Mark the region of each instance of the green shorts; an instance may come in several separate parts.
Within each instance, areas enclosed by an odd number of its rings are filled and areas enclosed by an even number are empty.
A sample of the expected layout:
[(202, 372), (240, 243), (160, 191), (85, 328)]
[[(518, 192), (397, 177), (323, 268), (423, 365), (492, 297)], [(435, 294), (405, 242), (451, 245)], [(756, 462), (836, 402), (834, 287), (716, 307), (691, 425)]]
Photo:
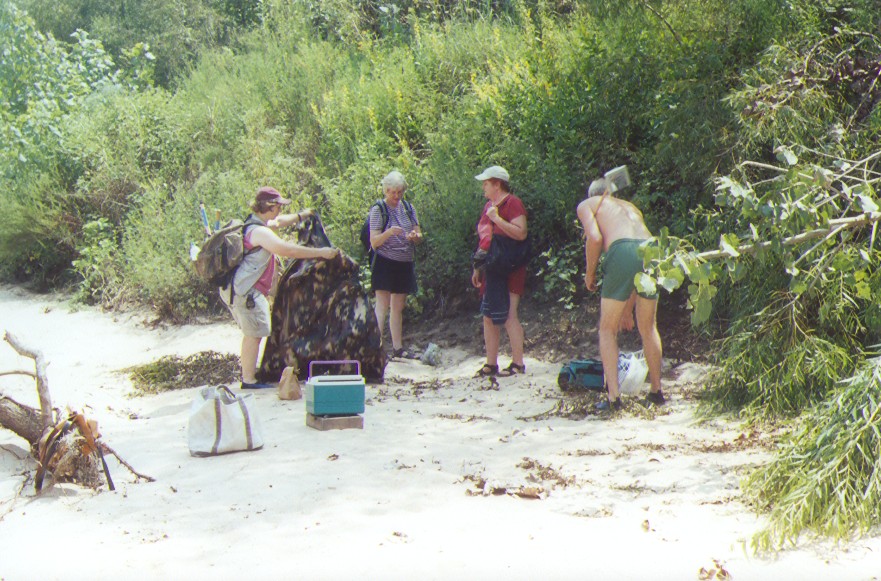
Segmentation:
[[(606, 253), (603, 265), (603, 279), (601, 291), (601, 297), (620, 301), (627, 301), (632, 293), (636, 289), (634, 281), (635, 275), (643, 271), (643, 260), (639, 257), (637, 249), (645, 240), (637, 239), (620, 239), (613, 242)], [(641, 297), (657, 301), (658, 294), (650, 295), (638, 293)]]

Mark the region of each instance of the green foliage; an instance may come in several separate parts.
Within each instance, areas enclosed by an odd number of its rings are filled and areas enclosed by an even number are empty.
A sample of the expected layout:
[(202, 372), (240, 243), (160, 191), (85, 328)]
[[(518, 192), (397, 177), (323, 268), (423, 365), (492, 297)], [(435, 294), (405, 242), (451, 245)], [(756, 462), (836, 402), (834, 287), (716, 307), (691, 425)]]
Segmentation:
[(833, 328), (832, 321), (828, 322), (830, 328), (816, 329), (810, 327), (815, 304), (805, 304), (788, 294), (780, 294), (769, 306), (754, 315), (736, 320), (716, 355), (718, 366), (707, 379), (708, 389), (704, 397), (705, 407), (711, 411), (739, 412), (753, 418), (792, 417), (826, 398), (838, 381), (849, 376), (855, 368), (854, 352), (859, 350), (856, 338), (849, 334), (850, 328)]
[(129, 213), (122, 243), (122, 253), (124, 257), (124, 276), (126, 287), (138, 300), (149, 304), (160, 316), (179, 321), (207, 307), (209, 301), (217, 298), (196, 277), (190, 262), (189, 247), (201, 225), (196, 220), (198, 204), (192, 191), (171, 196), (169, 191), (161, 187), (155, 187), (144, 192), (137, 209)]
[(78, 258), (73, 261), (73, 266), (76, 272), (82, 279), (79, 285), (78, 299), (89, 303), (93, 303), (114, 295), (121, 288), (120, 279), (121, 270), (119, 260), (119, 246), (117, 241), (118, 235), (105, 217), (83, 224), (82, 246), (77, 249)]
[(91, 40), (86, 33), (76, 33), (76, 44), (68, 49), (37, 31), (32, 20), (13, 6), (7, 3), (0, 7), (0, 69), (0, 157), (0, 166), (6, 179), (40, 173), (51, 169), (50, 153), (40, 153), (46, 150), (51, 152), (58, 143), (64, 124), (65, 115), (76, 108), (89, 94), (115, 84), (111, 61), (98, 42)]
[[(767, 19), (760, 28), (752, 17), (777, 3), (753, 0), (748, 8), (719, 3), (691, 8), (669, 3), (659, 15), (636, 3), (617, 11), (607, 5), (531, 2), (443, 5), (402, 2), (375, 4), (344, 0), (313, 5), (267, 1), (259, 27), (232, 50), (206, 51), (205, 34), (193, 34), (195, 51), (174, 42), (175, 30), (194, 29), (211, 9), (228, 15), (234, 4), (167, 1), (122, 12), (97, 0), (66, 0), (58, 5), (56, 22), (41, 0), (29, 1), (45, 28), (79, 23), (104, 40), (125, 67), (119, 78), (138, 92), (99, 93), (66, 124), (64, 145), (48, 149), (62, 163), (54, 191), (75, 195), (74, 226), (105, 217), (122, 232), (141, 211), (145, 192), (163, 188), (171, 198), (196, 188), (213, 197), (216, 184), (230, 184), (209, 203), (227, 214), (235, 211), (259, 183), (271, 183), (304, 204), (321, 210), (330, 233), (341, 246), (356, 254), (355, 236), (380, 179), (389, 169), (401, 169), (411, 182), (410, 198), (418, 208), (428, 240), (419, 250), (419, 273), (427, 288), (457, 294), (467, 279), (475, 221), (483, 201), (474, 175), (487, 165), (500, 162), (512, 172), (514, 191), (526, 201), (535, 248), (566, 248), (572, 241), (571, 214), (589, 180), (613, 165), (629, 162), (637, 176), (636, 198), (656, 227), (665, 223), (682, 233), (690, 222), (683, 214), (701, 199), (718, 150), (729, 144), (713, 137), (734, 120), (724, 108), (706, 105), (717, 99), (733, 77), (729, 63), (748, 56), (745, 48), (782, 29), (785, 15)], [(167, 53), (173, 45), (175, 56), (198, 64), (172, 94), (147, 89), (152, 73), (166, 85), (169, 69), (180, 70)], [(157, 21), (186, 5), (188, 17), (175, 21), (161, 44), (155, 35)], [(191, 284), (155, 247), (137, 255), (139, 262), (154, 259), (185, 278), (175, 281), (180, 289)], [(673, 126), (683, 139), (669, 139)], [(72, 240), (71, 248), (88, 246)]]
[(746, 494), (761, 512), (768, 512), (768, 526), (753, 538), (753, 547), (764, 550), (780, 548), (789, 543), (794, 544), (803, 533), (811, 532), (840, 540), (850, 540), (855, 534), (867, 532), (881, 521), (881, 472), (876, 468), (881, 453), (881, 360), (875, 357), (865, 360), (853, 377), (841, 383), (828, 400), (819, 405), (801, 420), (798, 427), (786, 441), (776, 458), (750, 475), (744, 485)]
[(539, 297), (546, 299), (556, 299), (567, 311), (576, 308), (576, 301), (584, 284), (584, 280), (582, 275), (584, 259), (584, 244), (580, 241), (576, 241), (561, 249), (549, 249), (541, 253), (537, 261), (540, 265), (536, 273), (544, 282)]
[(150, 363), (125, 369), (129, 376), (135, 389), (142, 394), (155, 394), (173, 390), (186, 389), (206, 385), (228, 384), (235, 381), (239, 371), (239, 361), (236, 355), (219, 353), (212, 351), (203, 351), (184, 358), (177, 356), (166, 356)]
[(65, 133), (70, 116), (97, 94), (115, 90), (118, 86), (112, 64), (100, 45), (82, 32), (75, 37), (76, 44), (68, 49), (38, 32), (28, 16), (7, 3), (0, 6), (0, 109), (0, 208), (4, 216), (4, 226), (0, 231), (0, 262), (6, 276), (43, 283), (56, 283), (65, 278), (73, 257), (80, 220), (75, 200), (70, 200), (68, 187), (76, 180), (77, 165), (65, 154)]
[(148, 46), (155, 57), (155, 80), (160, 86), (169, 87), (194, 63), (203, 51), (232, 44), (237, 33), (257, 25), (260, 17), (260, 0), (152, 0), (148, 2), (110, 2), (106, 0), (19, 0), (21, 5), (36, 21), (39, 30), (65, 42), (80, 30), (101, 41), (111, 56), (120, 63), (132, 58), (131, 52), (139, 45)]

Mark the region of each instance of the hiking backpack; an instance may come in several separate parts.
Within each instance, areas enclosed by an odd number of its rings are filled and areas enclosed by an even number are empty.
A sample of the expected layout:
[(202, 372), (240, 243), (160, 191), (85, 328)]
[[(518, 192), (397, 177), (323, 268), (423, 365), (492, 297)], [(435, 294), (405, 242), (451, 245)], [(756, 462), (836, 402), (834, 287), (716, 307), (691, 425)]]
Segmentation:
[[(375, 253), (370, 243), (370, 210), (361, 229), (360, 238), (363, 247), (367, 255), (369, 262), (372, 266)], [(384, 200), (379, 200), (371, 206), (371, 211), (374, 206), (378, 206), (382, 217), (382, 232), (387, 229), (390, 219), (388, 207)], [(418, 221), (415, 218), (413, 207), (407, 200), (401, 200), (413, 224), (418, 225)]]
[(200, 277), (214, 286), (225, 287), (229, 285), (237, 268), (245, 256), (259, 249), (259, 246), (246, 251), (244, 247), (244, 236), (246, 228), (253, 225), (262, 225), (262, 222), (250, 215), (244, 222), (237, 219), (233, 219), (206, 239), (198, 253), (194, 262), (195, 270)]

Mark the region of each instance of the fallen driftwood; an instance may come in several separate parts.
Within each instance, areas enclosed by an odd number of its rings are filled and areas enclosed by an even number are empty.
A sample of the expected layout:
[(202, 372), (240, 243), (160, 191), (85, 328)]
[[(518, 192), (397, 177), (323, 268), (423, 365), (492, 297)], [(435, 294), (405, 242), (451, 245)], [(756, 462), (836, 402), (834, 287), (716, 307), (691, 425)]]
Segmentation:
[(7, 428), (30, 443), (31, 453), (39, 465), (34, 478), (36, 492), (41, 490), (45, 474), (50, 473), (54, 482), (75, 482), (95, 488), (101, 485), (101, 472), (103, 472), (108, 487), (113, 491), (114, 487), (104, 456), (105, 452), (111, 454), (137, 477), (151, 482), (155, 479), (138, 473), (105, 443), (99, 441), (100, 435), (95, 421), (87, 419), (84, 415), (70, 410), (65, 414), (53, 408), (46, 373), (46, 363), (41, 352), (24, 346), (16, 337), (7, 332), (3, 338), (19, 354), (34, 360), (36, 371), (12, 371), (0, 372), (0, 376), (15, 375), (28, 375), (36, 380), (40, 406), (39, 410), (20, 403), (0, 392), (0, 427)]

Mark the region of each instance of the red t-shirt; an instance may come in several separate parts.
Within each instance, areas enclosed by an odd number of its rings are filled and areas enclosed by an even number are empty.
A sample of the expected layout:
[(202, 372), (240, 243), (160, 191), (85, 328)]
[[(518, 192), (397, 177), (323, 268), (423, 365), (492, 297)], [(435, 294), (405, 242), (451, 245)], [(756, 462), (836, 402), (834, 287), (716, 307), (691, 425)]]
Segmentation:
[[(493, 235), (506, 236), (500, 227), (489, 219), (486, 213), (493, 203), (488, 200), (477, 225), (477, 232), (479, 240), (479, 248), (485, 250), (489, 249)], [(499, 216), (509, 222), (521, 216), (527, 216), (526, 210), (521, 200), (513, 194), (509, 194), (498, 207)], [(525, 265), (511, 272), (508, 278), (508, 288), (509, 292), (522, 296), (525, 289), (526, 269)], [(480, 294), (483, 295), (485, 285), (481, 282)]]

